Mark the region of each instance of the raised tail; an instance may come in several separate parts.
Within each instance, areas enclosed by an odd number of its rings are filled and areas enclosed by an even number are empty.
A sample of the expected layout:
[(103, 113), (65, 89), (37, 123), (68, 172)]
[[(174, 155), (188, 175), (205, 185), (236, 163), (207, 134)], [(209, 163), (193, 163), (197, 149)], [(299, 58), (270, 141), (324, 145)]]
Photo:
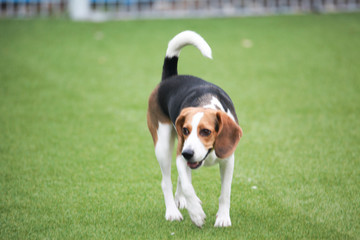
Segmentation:
[(164, 61), (162, 76), (162, 81), (172, 76), (177, 75), (177, 67), (178, 59), (180, 52), (182, 48), (188, 45), (192, 45), (198, 48), (203, 55), (208, 58), (212, 59), (212, 54), (210, 46), (207, 43), (200, 35), (192, 31), (183, 31), (175, 36), (169, 43)]

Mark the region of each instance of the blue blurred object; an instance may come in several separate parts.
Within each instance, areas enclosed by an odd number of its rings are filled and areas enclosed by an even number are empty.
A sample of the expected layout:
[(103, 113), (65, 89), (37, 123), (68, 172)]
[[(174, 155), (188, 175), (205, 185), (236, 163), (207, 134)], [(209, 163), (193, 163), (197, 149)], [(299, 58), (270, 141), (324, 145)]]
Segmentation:
[(46, 1), (40, 0), (0, 0), (0, 3), (11, 3), (22, 4), (26, 3), (24, 4), (31, 3), (41, 3)]
[[(117, 3), (126, 5), (130, 5), (138, 3), (151, 3), (155, 1), (153, 0), (90, 0), (88, 1), (92, 4), (115, 4)], [(56, 1), (42, 0), (0, 0), (0, 3), (20, 3), (18, 4), (25, 3), (39, 3), (54, 2)]]
[(90, 0), (91, 4), (117, 4), (127, 5), (131, 5), (139, 3), (152, 3), (155, 1), (153, 0)]

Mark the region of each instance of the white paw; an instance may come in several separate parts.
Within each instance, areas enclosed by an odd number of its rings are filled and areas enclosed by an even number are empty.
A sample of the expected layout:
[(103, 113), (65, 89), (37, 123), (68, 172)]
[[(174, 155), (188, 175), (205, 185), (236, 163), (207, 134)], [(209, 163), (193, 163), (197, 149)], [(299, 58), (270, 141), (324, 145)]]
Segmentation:
[(187, 204), (186, 199), (183, 195), (179, 194), (175, 194), (175, 203), (179, 209), (182, 209), (187, 208)]
[(202, 202), (196, 195), (195, 197), (196, 200), (201, 206)]
[(201, 228), (204, 224), (205, 223), (206, 215), (202, 209), (202, 207), (199, 211), (191, 212), (189, 212), (190, 217), (193, 223), (197, 226)]
[[(175, 203), (178, 208), (181, 209), (187, 208), (187, 202), (185, 196), (182, 194), (180, 194), (176, 193), (175, 196)], [(195, 195), (194, 200), (201, 205), (202, 203), (202, 201), (196, 196)]]
[(214, 226), (215, 227), (230, 227), (231, 225), (231, 220), (229, 214), (217, 214), (216, 220)]
[(183, 220), (183, 217), (179, 210), (176, 207), (172, 208), (166, 209), (166, 213), (165, 216), (166, 220), (171, 221), (179, 221)]
[(200, 203), (198, 198), (194, 198), (193, 201), (189, 201), (188, 204), (188, 208), (187, 208), (191, 219), (193, 223), (197, 226), (201, 228), (204, 224), (205, 223), (206, 215), (203, 210)]

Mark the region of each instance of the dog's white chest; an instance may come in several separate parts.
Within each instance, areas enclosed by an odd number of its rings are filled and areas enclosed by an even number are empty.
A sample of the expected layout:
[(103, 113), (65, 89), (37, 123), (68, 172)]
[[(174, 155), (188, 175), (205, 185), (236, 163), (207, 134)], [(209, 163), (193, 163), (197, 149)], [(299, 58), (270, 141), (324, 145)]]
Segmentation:
[(220, 162), (218, 161), (221, 159), (217, 158), (217, 157), (214, 150), (213, 149), (204, 162), (204, 166), (211, 166)]

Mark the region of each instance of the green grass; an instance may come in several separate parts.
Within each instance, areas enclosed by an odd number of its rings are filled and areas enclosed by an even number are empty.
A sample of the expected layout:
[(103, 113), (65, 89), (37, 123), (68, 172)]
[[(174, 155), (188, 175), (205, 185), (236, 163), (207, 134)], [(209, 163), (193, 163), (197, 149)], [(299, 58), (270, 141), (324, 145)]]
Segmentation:
[[(353, 14), (290, 16), (223, 19), (132, 21), (97, 23), (76, 23), (61, 19), (43, 20), (0, 20), (0, 239), (360, 239), (360, 67), (360, 13)], [(207, 221), (202, 230), (195, 227), (184, 210), (184, 222), (167, 222), (164, 217), (165, 209), (160, 183), (161, 175), (146, 124), (147, 97), (160, 79), (163, 59), (168, 42), (176, 33), (189, 28), (200, 33), (212, 47), (214, 60), (205, 59), (195, 48), (184, 48), (179, 63), (179, 72), (197, 75), (221, 86), (233, 99), (244, 134), (236, 153), (236, 163), (232, 188), (231, 217), (233, 227), (225, 229), (213, 228), (220, 189), (218, 167), (204, 168), (194, 172), (193, 182), (207, 215)], [(243, 39), (250, 39), (254, 45), (250, 48), (244, 48)], [(174, 186), (177, 175), (175, 164), (172, 171)]]

